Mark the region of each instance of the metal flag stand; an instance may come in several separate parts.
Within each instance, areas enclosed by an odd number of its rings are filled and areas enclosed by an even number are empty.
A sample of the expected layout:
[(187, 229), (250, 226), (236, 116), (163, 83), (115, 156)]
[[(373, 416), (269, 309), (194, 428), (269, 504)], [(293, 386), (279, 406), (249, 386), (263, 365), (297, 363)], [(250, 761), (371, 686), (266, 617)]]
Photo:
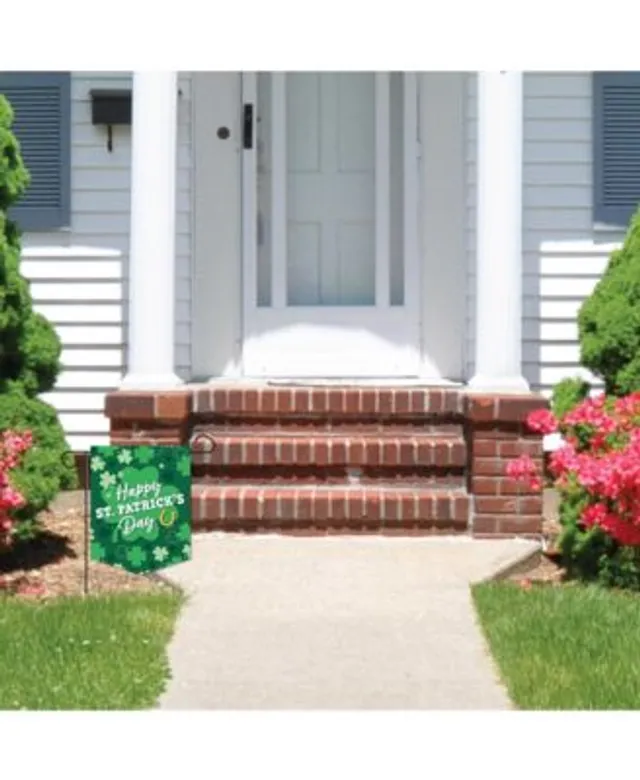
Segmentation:
[[(84, 469), (84, 487), (83, 491), (84, 495), (83, 508), (84, 543), (83, 558), (83, 596), (88, 596), (90, 589), (90, 579), (89, 575), (90, 557), (90, 523), (89, 502), (90, 494), (89, 453), (87, 453)], [(62, 454), (61, 459), (64, 463), (74, 469), (78, 466), (73, 452), (68, 450)]]

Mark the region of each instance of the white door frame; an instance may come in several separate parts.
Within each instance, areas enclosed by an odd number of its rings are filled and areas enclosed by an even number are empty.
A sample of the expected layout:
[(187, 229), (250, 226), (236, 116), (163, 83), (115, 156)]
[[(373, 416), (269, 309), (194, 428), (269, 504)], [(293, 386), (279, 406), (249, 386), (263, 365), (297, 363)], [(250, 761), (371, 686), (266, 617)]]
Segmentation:
[[(286, 235), (287, 204), (286, 169), (286, 76), (281, 73), (272, 73), (272, 137), (271, 216), (274, 227), (271, 231), (271, 307), (257, 307), (257, 155), (256, 142), (257, 72), (242, 74), (242, 103), (253, 105), (252, 148), (242, 149), (243, 374), (247, 376), (316, 376), (320, 352), (330, 356), (331, 367), (320, 376), (418, 376), (421, 370), (420, 315), (421, 276), (418, 233), (419, 189), (418, 100), (417, 73), (404, 73), (403, 162), (404, 199), (403, 218), (404, 273), (404, 306), (390, 306), (389, 257), (390, 188), (389, 73), (376, 73), (376, 261), (375, 307), (310, 306), (286, 307), (286, 259), (283, 245)], [(356, 338), (358, 348), (352, 356), (344, 348), (345, 338)], [(274, 330), (274, 325), (288, 331), (285, 339)], [(292, 370), (291, 363), (294, 353), (296, 368)]]

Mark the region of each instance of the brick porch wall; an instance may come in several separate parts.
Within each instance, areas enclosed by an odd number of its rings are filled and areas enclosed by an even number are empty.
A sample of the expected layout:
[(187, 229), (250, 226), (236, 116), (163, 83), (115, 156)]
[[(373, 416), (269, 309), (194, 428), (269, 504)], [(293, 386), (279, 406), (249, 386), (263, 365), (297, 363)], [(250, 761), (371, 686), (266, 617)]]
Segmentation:
[(525, 396), (503, 395), (470, 395), (466, 396), (465, 423), (469, 462), (469, 492), (474, 496), (474, 508), (470, 523), (474, 536), (539, 536), (542, 532), (542, 493), (532, 491), (522, 484), (506, 476), (506, 467), (510, 460), (525, 454), (531, 456), (541, 473), (543, 469), (543, 441), (540, 435), (529, 432), (524, 424), (527, 415), (534, 410), (548, 407), (545, 397), (533, 394)]

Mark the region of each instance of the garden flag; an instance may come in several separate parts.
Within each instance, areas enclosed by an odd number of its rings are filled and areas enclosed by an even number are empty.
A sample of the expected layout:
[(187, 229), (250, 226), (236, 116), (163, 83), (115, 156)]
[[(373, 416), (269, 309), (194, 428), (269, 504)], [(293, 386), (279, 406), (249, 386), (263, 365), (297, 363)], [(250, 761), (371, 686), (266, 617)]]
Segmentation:
[(91, 521), (90, 526), (90, 556), (92, 561), (107, 563), (134, 573), (146, 573), (189, 560), (191, 556), (191, 454), (188, 447), (176, 446), (93, 446), (89, 457)]

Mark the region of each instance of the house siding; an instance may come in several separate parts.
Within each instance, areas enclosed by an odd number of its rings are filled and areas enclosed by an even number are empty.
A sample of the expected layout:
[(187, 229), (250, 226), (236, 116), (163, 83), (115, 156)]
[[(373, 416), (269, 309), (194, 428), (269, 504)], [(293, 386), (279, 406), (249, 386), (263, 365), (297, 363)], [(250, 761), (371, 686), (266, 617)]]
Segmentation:
[[(605, 267), (610, 251), (623, 239), (623, 234), (596, 226), (593, 219), (592, 98), (592, 73), (525, 73), (523, 81), (524, 120), (523, 132), (523, 373), (533, 388), (548, 393), (555, 382), (566, 376), (581, 375), (591, 378), (588, 372), (580, 368), (576, 314), (581, 303), (590, 293)], [(468, 73), (466, 111), (466, 226), (468, 264), (466, 366), (467, 378), (474, 372), (475, 314), (475, 259), (477, 96), (477, 75)]]
[[(108, 421), (102, 412), (105, 393), (117, 387), (126, 369), (128, 270), (130, 218), (131, 127), (113, 128), (113, 150), (108, 152), (106, 128), (92, 126), (90, 91), (95, 88), (131, 88), (131, 73), (73, 72), (71, 82), (71, 229), (42, 233), (26, 233), (23, 237), (23, 271), (31, 281), (35, 308), (50, 318), (63, 343), (63, 370), (53, 391), (44, 397), (58, 409), (71, 448), (79, 450), (108, 442)], [(184, 379), (190, 379), (192, 228), (192, 114), (190, 73), (179, 76), (178, 123), (176, 257), (176, 372)], [(76, 263), (78, 273), (70, 277), (70, 263)]]

